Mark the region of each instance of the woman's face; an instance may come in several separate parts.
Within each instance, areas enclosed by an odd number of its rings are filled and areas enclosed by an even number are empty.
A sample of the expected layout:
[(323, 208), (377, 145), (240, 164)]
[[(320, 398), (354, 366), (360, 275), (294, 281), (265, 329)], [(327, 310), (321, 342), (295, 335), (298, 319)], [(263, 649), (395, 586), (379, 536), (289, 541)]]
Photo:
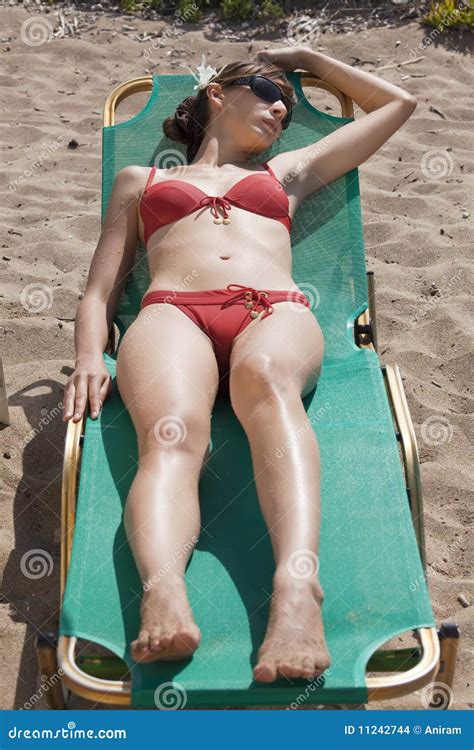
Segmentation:
[(282, 122), (287, 113), (287, 108), (281, 99), (272, 103), (255, 95), (248, 85), (236, 85), (227, 87), (212, 83), (208, 89), (211, 108), (214, 118), (213, 124), (215, 129), (224, 133), (231, 132), (233, 137), (239, 144), (241, 148), (251, 153), (259, 153), (269, 148), (282, 132)]

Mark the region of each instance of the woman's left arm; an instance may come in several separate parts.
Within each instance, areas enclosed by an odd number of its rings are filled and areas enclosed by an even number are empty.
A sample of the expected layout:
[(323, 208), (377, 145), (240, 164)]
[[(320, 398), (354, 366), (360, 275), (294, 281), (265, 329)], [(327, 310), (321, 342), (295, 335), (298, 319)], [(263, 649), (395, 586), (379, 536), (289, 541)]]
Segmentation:
[[(345, 174), (365, 161), (381, 147), (412, 114), (417, 104), (415, 97), (395, 85), (364, 71), (307, 48), (297, 48), (291, 69), (300, 68), (333, 85), (351, 97), (367, 115), (362, 118), (349, 123), (311, 145), (275, 156), (272, 161), (278, 169), (281, 182), (296, 180), (295, 190), (300, 200)], [(278, 64), (277, 56), (274, 64)]]

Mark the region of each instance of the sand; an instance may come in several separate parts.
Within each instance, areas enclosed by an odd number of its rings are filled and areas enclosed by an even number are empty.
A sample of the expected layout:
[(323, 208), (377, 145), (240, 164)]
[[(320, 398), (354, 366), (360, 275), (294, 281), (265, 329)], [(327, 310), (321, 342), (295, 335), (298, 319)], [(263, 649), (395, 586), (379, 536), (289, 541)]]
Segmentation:
[[(100, 14), (87, 31), (87, 19), (80, 21), (81, 34), (57, 36), (39, 45), (32, 44), (31, 18), (38, 19), (41, 31), (54, 18), (43, 10), (13, 5), (2, 7), (2, 102), (0, 114), (4, 158), (1, 267), (2, 271), (0, 340), (12, 423), (1, 430), (1, 564), (4, 571), (0, 615), (1, 708), (22, 708), (39, 690), (34, 644), (37, 630), (57, 630), (59, 617), (60, 493), (65, 430), (60, 407), (65, 383), (74, 366), (73, 319), (100, 231), (101, 133), (103, 102), (115, 84), (151, 72), (182, 72), (173, 61), (179, 57), (189, 64), (198, 64), (202, 52), (210, 54), (214, 65), (249, 55), (247, 41), (230, 40), (200, 24), (189, 24), (149, 56), (151, 42), (139, 42), (141, 32), (158, 34), (168, 22)], [(372, 28), (357, 34), (326, 34), (313, 46), (349, 64), (357, 56), (367, 70), (421, 55), (420, 63), (378, 72), (385, 79), (401, 85), (416, 96), (419, 104), (411, 119), (360, 170), (361, 189), (368, 269), (375, 272), (379, 352), (383, 363), (399, 363), (418, 442), (424, 498), (429, 588), (438, 625), (445, 620), (458, 622), (462, 637), (451, 707), (468, 709), (472, 649), (472, 592), (468, 531), (472, 517), (469, 473), (472, 352), (472, 269), (469, 246), (472, 151), (472, 77), (468, 74), (467, 35), (457, 31), (421, 47), (430, 31), (409, 18), (399, 26)], [(51, 561), (50, 574), (34, 580), (22, 574), (22, 559), (32, 549), (47, 550)], [(389, 703), (370, 704), (372, 708), (422, 709), (419, 692)], [(286, 44), (284, 35), (263, 34), (255, 40), (253, 50)], [(141, 95), (121, 110), (123, 120), (142, 107), (147, 96)], [(71, 707), (101, 708), (75, 697)], [(41, 692), (35, 707), (47, 707)], [(128, 24), (138, 29), (133, 34), (122, 27)]]

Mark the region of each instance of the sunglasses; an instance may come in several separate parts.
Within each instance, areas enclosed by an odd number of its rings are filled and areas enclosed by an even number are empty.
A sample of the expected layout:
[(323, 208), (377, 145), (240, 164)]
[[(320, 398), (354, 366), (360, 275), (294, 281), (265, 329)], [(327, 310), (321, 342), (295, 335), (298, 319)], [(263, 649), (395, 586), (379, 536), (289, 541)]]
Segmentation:
[(285, 97), (280, 87), (270, 79), (260, 75), (253, 75), (232, 80), (228, 85), (249, 85), (251, 90), (256, 96), (272, 103), (281, 99), (287, 108), (287, 113), (282, 123), (282, 129), (288, 128), (292, 115), (292, 109), (287, 97)]

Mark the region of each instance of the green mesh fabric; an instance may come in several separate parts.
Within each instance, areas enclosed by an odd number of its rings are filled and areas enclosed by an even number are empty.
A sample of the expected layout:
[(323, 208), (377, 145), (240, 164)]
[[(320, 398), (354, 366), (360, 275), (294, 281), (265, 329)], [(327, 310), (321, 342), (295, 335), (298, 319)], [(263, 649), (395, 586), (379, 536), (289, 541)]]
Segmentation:
[[(318, 387), (304, 399), (305, 407), (321, 448), (322, 508), (320, 548), (320, 579), (325, 592), (324, 623), (332, 664), (321, 684), (308, 689), (305, 681), (284, 679), (267, 686), (253, 681), (252, 670), (267, 624), (274, 566), (270, 540), (258, 505), (248, 441), (226, 398), (217, 398), (212, 417), (211, 456), (199, 487), (203, 530), (186, 572), (190, 602), (204, 638), (192, 659), (180, 662), (139, 665), (132, 661), (127, 646), (138, 634), (141, 584), (125, 535), (122, 520), (123, 509), (137, 466), (136, 433), (115, 385), (98, 421), (86, 419), (73, 548), (61, 616), (60, 633), (84, 638), (102, 644), (124, 659), (131, 669), (133, 707), (156, 707), (156, 688), (172, 681), (183, 694), (184, 705), (214, 707), (288, 705), (294, 701), (313, 704), (366, 702), (365, 668), (371, 653), (392, 636), (410, 629), (435, 625), (411, 520), (401, 461), (377, 353), (354, 345), (353, 321), (367, 306), (366, 276), (357, 169), (305, 200), (296, 214), (292, 228), (293, 279), (309, 297), (325, 337), (324, 361)], [(145, 109), (130, 121), (103, 130), (103, 215), (116, 172), (129, 164), (166, 166), (159, 162), (181, 149), (162, 135), (161, 122), (192, 89), (191, 75), (153, 76), (153, 90)], [(254, 160), (267, 159), (279, 151), (293, 150), (314, 142), (352, 119), (329, 116), (309, 105), (300, 86), (300, 73), (288, 74), (300, 98), (290, 127), (274, 147)], [(119, 303), (115, 321), (122, 332), (133, 322), (149, 280), (144, 247), (138, 246), (135, 264)], [(116, 356), (103, 355), (107, 368), (115, 376)]]

